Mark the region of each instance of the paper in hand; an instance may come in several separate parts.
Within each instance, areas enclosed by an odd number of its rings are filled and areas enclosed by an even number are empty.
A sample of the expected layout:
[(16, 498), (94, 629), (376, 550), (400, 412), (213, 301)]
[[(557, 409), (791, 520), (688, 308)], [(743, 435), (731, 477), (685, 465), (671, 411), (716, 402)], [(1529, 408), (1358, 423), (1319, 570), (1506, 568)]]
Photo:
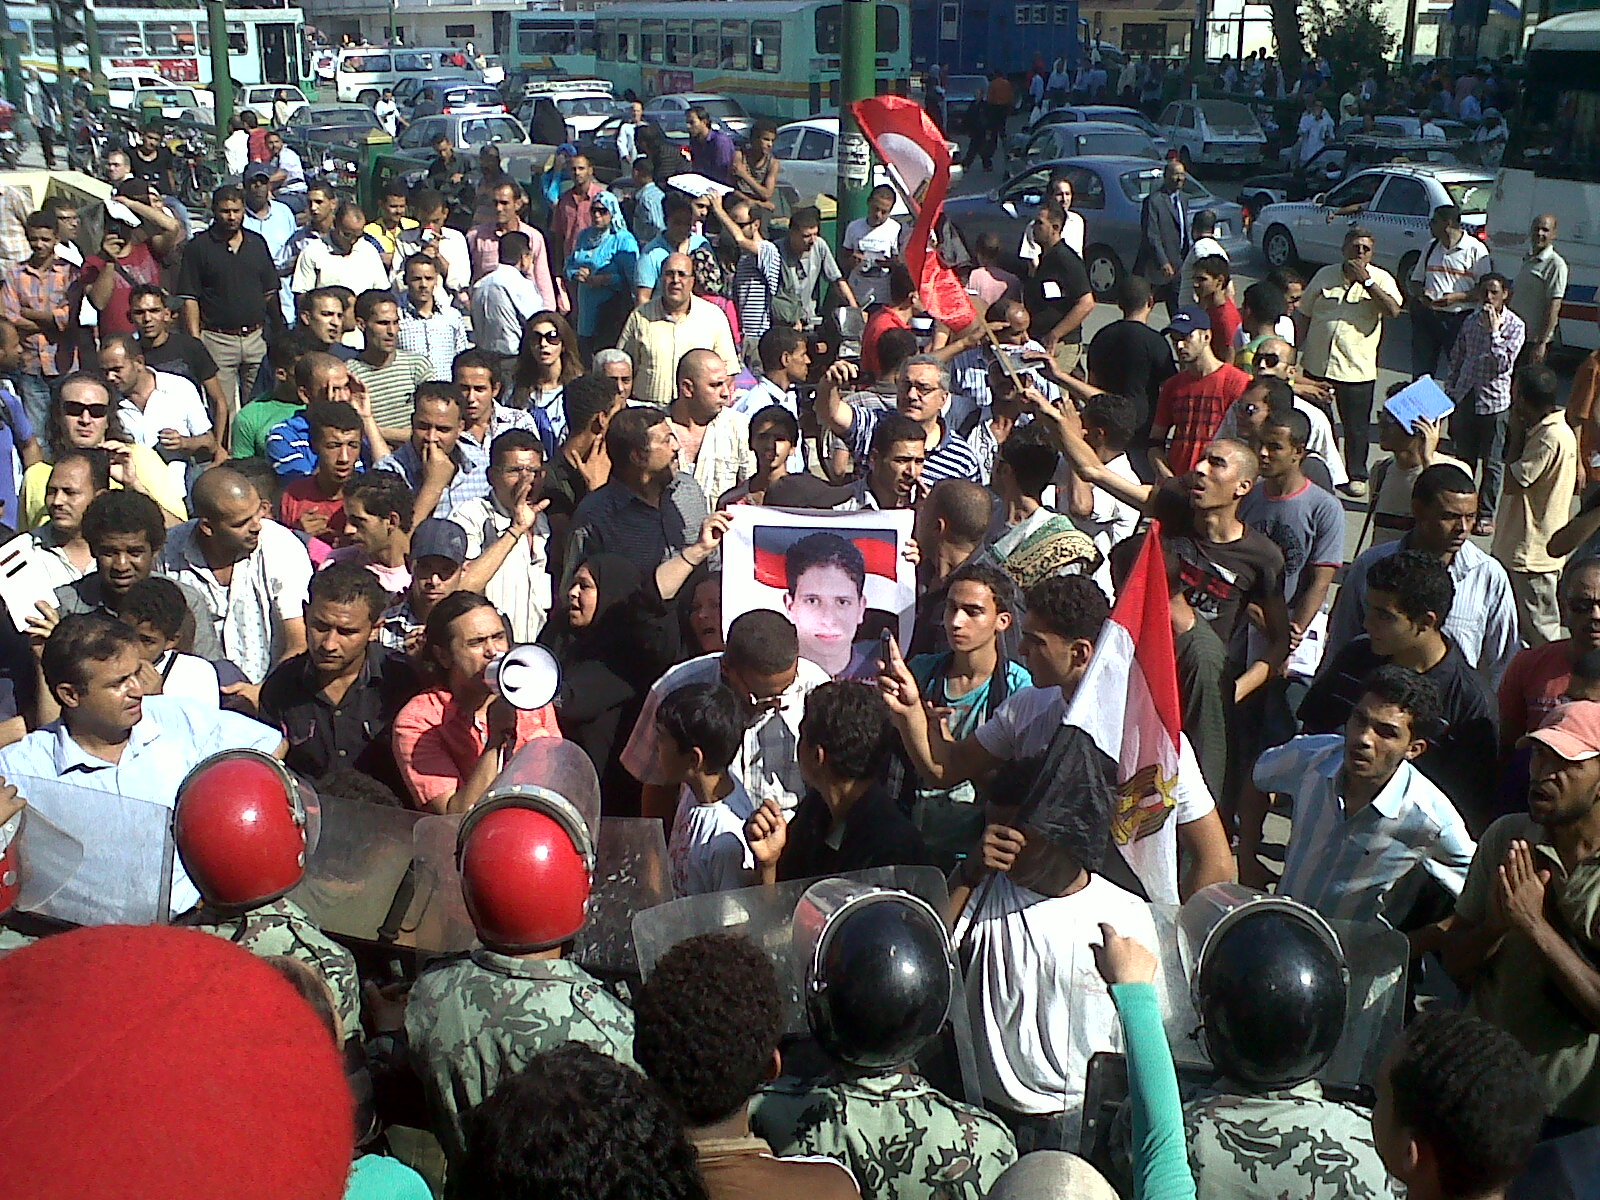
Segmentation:
[(1384, 407), (1408, 433), (1416, 434), (1419, 419), (1439, 420), (1453, 412), (1455, 404), (1431, 376), (1423, 375), (1397, 394), (1384, 402)]
[(696, 198), (708, 195), (725, 195), (735, 189), (692, 171), (673, 175), (669, 180), (670, 186)]

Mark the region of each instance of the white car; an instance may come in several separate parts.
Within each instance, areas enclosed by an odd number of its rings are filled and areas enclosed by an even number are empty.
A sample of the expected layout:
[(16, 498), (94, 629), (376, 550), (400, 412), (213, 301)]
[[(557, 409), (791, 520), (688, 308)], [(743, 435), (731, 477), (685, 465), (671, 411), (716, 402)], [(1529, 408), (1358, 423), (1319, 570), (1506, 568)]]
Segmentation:
[[(779, 181), (793, 187), (803, 203), (812, 203), (818, 195), (836, 197), (838, 190), (836, 149), (839, 132), (839, 118), (820, 116), (791, 122), (779, 128), (772, 153), (780, 162)], [(887, 174), (881, 164), (874, 163), (874, 185), (889, 183)], [(897, 196), (895, 216), (909, 216), (909, 209)], [(959, 178), (962, 169), (958, 163), (952, 163), (951, 179)]]
[(534, 108), (539, 98), (547, 98), (552, 102), (566, 126), (568, 140), (576, 143), (586, 134), (591, 133), (609, 118), (617, 114), (619, 106), (609, 82), (600, 80), (535, 80), (524, 85), (523, 100), (516, 113), (527, 127), (532, 128)]
[[(111, 107), (128, 111), (133, 108), (135, 92), (140, 89), (153, 88), (181, 89), (193, 86), (176, 82), (145, 68), (112, 66), (105, 68), (108, 91), (108, 101)], [(195, 87), (196, 98), (204, 108), (214, 108), (214, 101), (211, 92)]]
[(267, 124), (271, 124), (274, 116), (274, 104), (280, 91), (288, 91), (290, 98), (290, 115), (299, 109), (307, 106), (308, 102), (298, 86), (287, 84), (246, 85), (239, 91), (235, 111), (252, 110)]
[(1272, 267), (1288, 266), (1297, 260), (1317, 266), (1340, 261), (1344, 233), (1356, 223), (1372, 231), (1375, 239), (1375, 262), (1404, 282), (1431, 240), (1429, 224), (1433, 210), (1442, 204), (1459, 206), (1468, 235), (1486, 238), (1486, 214), (1496, 179), (1481, 168), (1419, 164), (1387, 164), (1358, 172), (1329, 191), (1307, 201), (1270, 204), (1261, 210), (1251, 229), (1259, 232), (1264, 256)]
[(1165, 142), (1176, 150), (1184, 164), (1258, 166), (1263, 160), (1266, 135), (1251, 108), (1235, 100), (1201, 99), (1178, 101), (1168, 104), (1156, 123)]

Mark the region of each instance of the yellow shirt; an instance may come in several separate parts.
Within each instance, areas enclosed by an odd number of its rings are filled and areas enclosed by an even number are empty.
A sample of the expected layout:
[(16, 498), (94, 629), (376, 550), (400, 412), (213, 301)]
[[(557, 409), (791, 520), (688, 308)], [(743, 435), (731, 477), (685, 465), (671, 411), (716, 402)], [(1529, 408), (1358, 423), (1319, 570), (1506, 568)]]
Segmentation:
[[(1346, 281), (1339, 262), (1321, 268), (1306, 285), (1299, 310), (1310, 322), (1300, 354), (1301, 368), (1315, 377), (1346, 383), (1361, 383), (1376, 380), (1384, 317), (1382, 309), (1363, 284)], [(1370, 266), (1371, 291), (1381, 293), (1397, 304), (1403, 299), (1395, 279), (1381, 268)]]
[[(130, 457), (136, 476), (144, 491), (165, 511), (181, 521), (189, 519), (183, 491), (175, 482), (164, 460), (150, 447), (129, 445)], [(22, 528), (32, 528), (46, 523), (45, 493), (52, 463), (41, 462), (28, 467), (24, 474), (21, 489)], [(112, 488), (120, 488), (121, 484), (113, 479)]]
[(391, 233), (384, 229), (380, 222), (372, 221), (365, 226), (364, 232), (377, 242), (385, 255), (391, 256), (395, 253), (397, 237), (402, 232), (419, 227), (419, 221), (409, 217), (402, 217), (398, 231)]
[(1550, 555), (1547, 548), (1550, 537), (1567, 523), (1579, 472), (1579, 454), (1576, 434), (1567, 423), (1564, 412), (1557, 409), (1527, 429), (1521, 456), (1507, 462), (1491, 554), (1510, 570), (1531, 573), (1560, 572), (1567, 558)]
[(617, 344), (633, 360), (635, 371), (634, 398), (664, 409), (670, 404), (675, 394), (677, 362), (689, 350), (700, 348), (712, 350), (725, 360), (730, 377), (738, 372), (740, 364), (727, 319), (719, 308), (698, 296), (692, 296), (689, 312), (676, 318), (669, 317), (662, 310), (660, 298), (655, 297), (630, 313)]

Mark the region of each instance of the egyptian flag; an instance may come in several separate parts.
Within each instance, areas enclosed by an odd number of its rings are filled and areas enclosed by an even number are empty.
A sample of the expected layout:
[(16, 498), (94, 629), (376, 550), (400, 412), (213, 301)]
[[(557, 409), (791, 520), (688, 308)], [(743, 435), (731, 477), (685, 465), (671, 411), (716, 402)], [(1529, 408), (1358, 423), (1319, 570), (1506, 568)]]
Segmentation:
[(959, 278), (933, 248), (932, 237), (950, 184), (951, 156), (943, 135), (921, 105), (904, 96), (882, 95), (849, 104), (850, 111), (884, 163), (916, 219), (903, 255), (928, 313), (954, 330), (963, 329), (976, 317), (970, 299)]
[(762, 585), (782, 590), (787, 590), (786, 553), (792, 544), (818, 532), (839, 537), (852, 544), (861, 552), (868, 577), (878, 576), (892, 584), (897, 580), (899, 557), (894, 530), (851, 530), (847, 533), (806, 527), (793, 529), (777, 526), (757, 527), (753, 540), (754, 570), (756, 581)]
[(1151, 525), (1133, 567), (1100, 634), (1093, 658), (1068, 707), (1063, 723), (1084, 730), (1117, 767), (1118, 802), (1111, 826), (1112, 838), (1135, 871), (1146, 879), (1157, 865), (1151, 860), (1166, 853), (1155, 841), (1139, 844), (1173, 822), (1181, 735), (1181, 709), (1165, 567), (1158, 522)]

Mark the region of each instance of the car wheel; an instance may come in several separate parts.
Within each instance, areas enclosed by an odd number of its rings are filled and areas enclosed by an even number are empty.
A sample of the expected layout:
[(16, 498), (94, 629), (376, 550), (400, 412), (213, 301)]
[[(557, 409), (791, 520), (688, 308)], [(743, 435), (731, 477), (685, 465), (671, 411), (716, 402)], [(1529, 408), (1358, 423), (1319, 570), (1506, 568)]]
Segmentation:
[(1268, 229), (1262, 243), (1263, 253), (1270, 266), (1278, 268), (1292, 265), (1297, 259), (1296, 247), (1291, 233), (1283, 225), (1274, 225)]
[(357, 102), (365, 106), (371, 106), (375, 104), (379, 98), (379, 93), (372, 89), (364, 89), (357, 95)]
[(1091, 286), (1097, 300), (1111, 300), (1123, 278), (1123, 267), (1115, 251), (1104, 245), (1094, 245), (1087, 249), (1084, 256), (1085, 266)]

